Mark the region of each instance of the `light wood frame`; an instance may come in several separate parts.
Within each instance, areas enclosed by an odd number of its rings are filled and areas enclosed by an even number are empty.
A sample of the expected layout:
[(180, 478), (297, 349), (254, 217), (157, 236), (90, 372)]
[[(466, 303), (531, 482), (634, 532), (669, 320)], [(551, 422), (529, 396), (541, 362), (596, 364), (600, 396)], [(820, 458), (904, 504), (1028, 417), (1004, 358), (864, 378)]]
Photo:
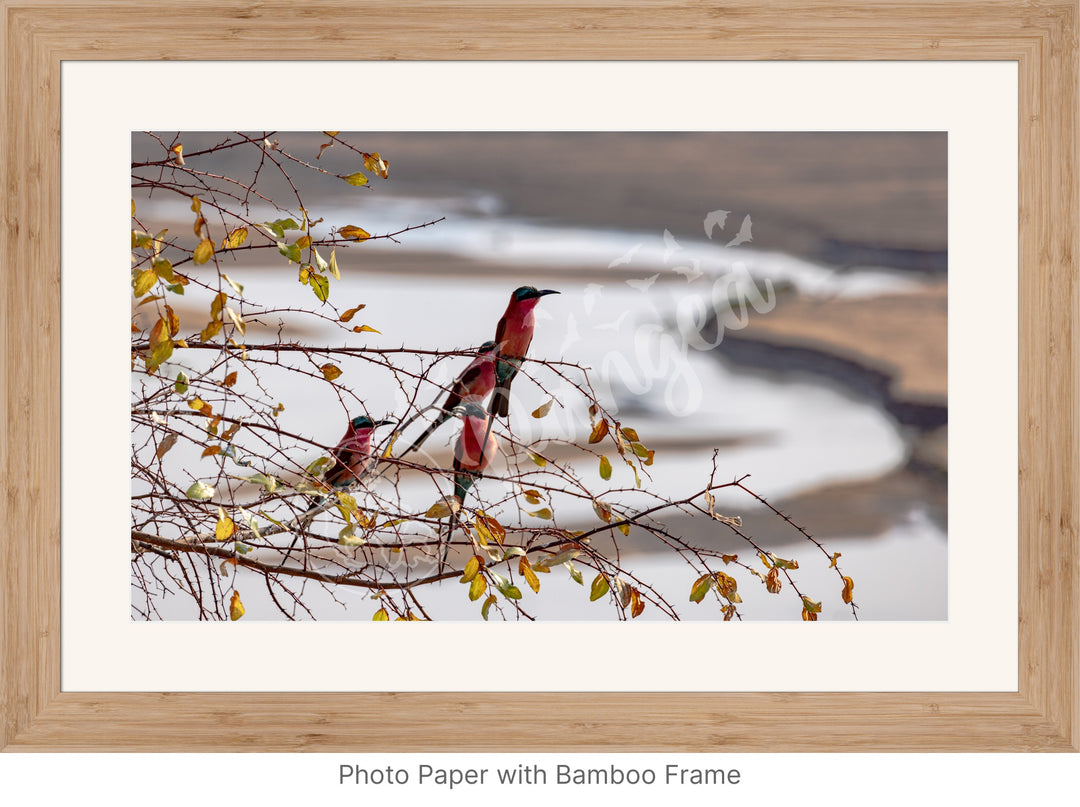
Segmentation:
[[(939, 3), (724, 0), (709, 2), (582, 0), (401, 2), (192, 0), (164, 6), (147, 0), (1, 0), (4, 98), (0, 148), (0, 340), (0, 586), (0, 749), (95, 751), (342, 751), (501, 750), (568, 751), (1077, 750), (1080, 746), (1080, 563), (1078, 559), (1078, 253), (1077, 1), (963, 0)], [(485, 693), (268, 694), (66, 693), (60, 689), (59, 345), (60, 73), (61, 60), (304, 59), (652, 59), (1007, 60), (1019, 63), (1020, 424), (1019, 693), (916, 693), (564, 694), (524, 720), (510, 720), (520, 695)], [(484, 731), (461, 731), (464, 718)]]

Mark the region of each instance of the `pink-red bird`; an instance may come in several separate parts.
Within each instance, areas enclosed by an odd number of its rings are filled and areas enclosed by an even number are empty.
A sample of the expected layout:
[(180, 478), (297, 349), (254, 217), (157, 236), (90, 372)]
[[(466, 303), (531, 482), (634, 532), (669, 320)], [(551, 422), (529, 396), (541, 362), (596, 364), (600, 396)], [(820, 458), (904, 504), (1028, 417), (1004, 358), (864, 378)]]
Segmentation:
[(446, 398), (440, 406), (439, 414), (421, 435), (403, 452), (402, 456), (417, 449), (435, 429), (451, 418), (453, 409), (463, 403), (480, 404), (493, 390), (495, 383), (495, 369), (497, 342), (489, 341), (482, 344), (477, 352), (477, 356), (454, 382)]
[(531, 286), (521, 286), (512, 293), (509, 303), (497, 326), (495, 341), (498, 346), (498, 362), (496, 366), (496, 387), (488, 410), (494, 417), (506, 417), (509, 411), (509, 392), (512, 381), (518, 372), (531, 344), (535, 324), (534, 309), (540, 298), (547, 295), (560, 293), (554, 290), (540, 290)]

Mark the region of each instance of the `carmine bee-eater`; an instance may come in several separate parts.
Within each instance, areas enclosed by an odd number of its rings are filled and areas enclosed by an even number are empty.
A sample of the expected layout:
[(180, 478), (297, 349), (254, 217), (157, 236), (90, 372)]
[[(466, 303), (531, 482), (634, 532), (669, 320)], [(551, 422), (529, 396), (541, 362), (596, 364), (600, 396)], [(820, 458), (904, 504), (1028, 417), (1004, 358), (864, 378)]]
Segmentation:
[(488, 428), (489, 416), (478, 404), (469, 402), (454, 408), (453, 413), (463, 419), (463, 428), (455, 446), (453, 463), (454, 477), (454, 496), (460, 504), (464, 502), (465, 497), (477, 478), (489, 467), (498, 450), (498, 442), (496, 436)]
[[(498, 442), (490, 427), (491, 418), (477, 403), (467, 402), (454, 408), (451, 413), (463, 419), (463, 427), (455, 446), (453, 466), (454, 474), (454, 497), (459, 505), (463, 504), (467, 493), (477, 479), (490, 465), (498, 450)], [(457, 515), (451, 515), (446, 543), (443, 549), (442, 562), (445, 564)]]
[[(371, 437), (377, 427), (396, 422), (391, 420), (374, 421), (366, 415), (351, 418), (345, 434), (331, 452), (331, 464), (323, 474), (323, 482), (335, 489), (346, 489), (362, 479), (371, 468), (375, 459), (371, 451)], [(312, 505), (308, 512), (323, 503), (326, 497), (320, 497)]]
[[(324, 473), (323, 481), (335, 490), (347, 488), (358, 482), (371, 470), (375, 459), (371, 450), (371, 437), (377, 427), (396, 422), (392, 420), (373, 421), (369, 416), (357, 416), (350, 420), (345, 434), (331, 452), (331, 464)], [(329, 497), (321, 496), (316, 498), (308, 509), (299, 520), (304, 522), (308, 515), (321, 506)], [(301, 536), (298, 532), (284, 553), (283, 562), (287, 559)]]
[(430, 435), (437, 428), (452, 417), (452, 410), (463, 403), (481, 404), (483, 400), (493, 390), (495, 383), (495, 365), (497, 342), (489, 341), (482, 344), (477, 351), (477, 356), (454, 382), (446, 398), (440, 406), (438, 415), (422, 434), (403, 452), (402, 456), (416, 450)]
[(498, 346), (498, 361), (496, 365), (496, 387), (488, 410), (495, 418), (508, 416), (510, 386), (526, 355), (532, 340), (535, 322), (534, 317), (535, 306), (541, 297), (560, 292), (553, 290), (540, 290), (531, 286), (522, 286), (512, 292), (509, 303), (497, 327), (495, 341)]

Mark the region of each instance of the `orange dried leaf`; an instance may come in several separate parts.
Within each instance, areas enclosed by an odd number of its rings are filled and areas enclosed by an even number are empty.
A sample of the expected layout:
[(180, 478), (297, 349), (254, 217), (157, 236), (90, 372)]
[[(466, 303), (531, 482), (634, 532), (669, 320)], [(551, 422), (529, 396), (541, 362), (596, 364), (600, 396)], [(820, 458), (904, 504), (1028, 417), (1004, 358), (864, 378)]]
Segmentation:
[(596, 423), (589, 437), (588, 442), (591, 444), (599, 443), (609, 432), (609, 426), (606, 420), (602, 419)]
[(339, 316), (339, 321), (347, 323), (354, 317), (356, 313), (365, 308), (367, 304), (361, 304), (346, 311)]

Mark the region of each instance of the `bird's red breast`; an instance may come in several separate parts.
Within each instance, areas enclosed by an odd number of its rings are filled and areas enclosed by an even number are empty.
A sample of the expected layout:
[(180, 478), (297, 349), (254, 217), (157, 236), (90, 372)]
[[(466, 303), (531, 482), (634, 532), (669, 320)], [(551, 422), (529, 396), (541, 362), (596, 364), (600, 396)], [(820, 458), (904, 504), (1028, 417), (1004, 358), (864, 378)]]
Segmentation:
[[(482, 472), (489, 467), (497, 451), (497, 440), (494, 433), (488, 434), (488, 417), (465, 417), (463, 429), (455, 447), (455, 469)], [(485, 448), (481, 451), (481, 445), (484, 440), (486, 434), (487, 440)]]
[(498, 324), (495, 340), (498, 344), (498, 352), (502, 357), (522, 358), (527, 354), (533, 335), (535, 323), (534, 310), (539, 298), (532, 298), (522, 301), (512, 298)]

